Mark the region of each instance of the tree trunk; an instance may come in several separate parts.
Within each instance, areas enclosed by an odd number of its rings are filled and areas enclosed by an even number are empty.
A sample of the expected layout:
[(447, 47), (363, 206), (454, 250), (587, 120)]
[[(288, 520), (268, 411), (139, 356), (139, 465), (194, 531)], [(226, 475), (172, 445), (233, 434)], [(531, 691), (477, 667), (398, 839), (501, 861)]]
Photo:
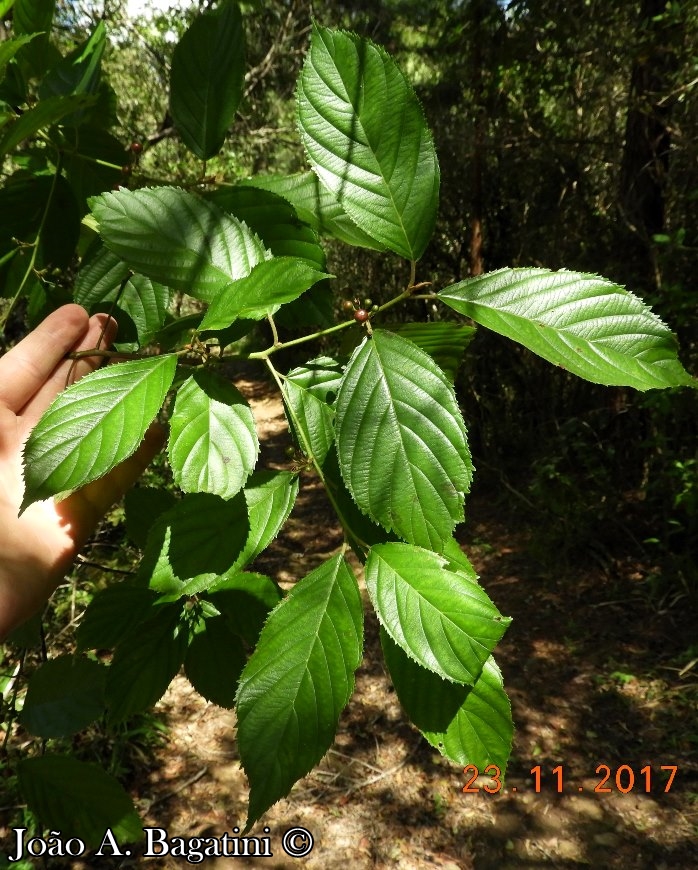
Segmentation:
[(675, 47), (681, 36), (681, 27), (675, 15), (666, 12), (667, 0), (641, 0), (640, 9), (638, 51), (631, 73), (630, 92), (620, 179), (620, 199), (623, 217), (654, 267), (652, 237), (665, 230), (665, 180), (668, 172), (671, 137), (669, 122), (670, 102), (666, 95), (671, 91), (672, 75), (676, 69)]
[(484, 198), (483, 192), (484, 154), (487, 122), (483, 76), (483, 54), (482, 47), (484, 35), (483, 19), (484, 13), (482, 0), (473, 0), (472, 7), (473, 38), (472, 45), (472, 77), (471, 82), (473, 95), (474, 129), (470, 234), (469, 257), (469, 274), (475, 277), (484, 273), (483, 238)]

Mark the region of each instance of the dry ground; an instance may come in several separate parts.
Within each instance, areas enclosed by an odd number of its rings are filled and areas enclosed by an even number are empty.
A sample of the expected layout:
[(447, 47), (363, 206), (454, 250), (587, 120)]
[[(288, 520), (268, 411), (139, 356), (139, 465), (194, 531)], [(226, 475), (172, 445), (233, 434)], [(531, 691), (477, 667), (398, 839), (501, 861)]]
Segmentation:
[[(492, 599), (515, 620), (497, 653), (512, 703), (517, 732), (505, 791), (497, 795), (463, 793), (464, 772), (433, 750), (405, 720), (382, 664), (376, 621), (367, 606), (366, 653), (357, 677), (357, 690), (343, 716), (335, 743), (318, 769), (296, 785), (291, 795), (266, 814), (274, 858), (235, 860), (241, 866), (328, 868), (348, 864), (357, 868), (498, 868), (515, 867), (698, 868), (698, 718), (671, 704), (673, 696), (691, 672), (679, 677), (679, 668), (658, 669), (658, 657), (668, 663), (688, 645), (690, 625), (683, 624), (680, 612), (657, 613), (634, 589), (641, 587), (642, 567), (622, 560), (566, 567), (559, 573), (535, 562), (530, 552), (531, 527), (511, 509), (505, 519), (477, 489), (471, 500), (463, 543)], [(204, 703), (180, 676), (159, 705), (172, 730), (142, 795), (148, 822), (182, 836), (219, 835), (244, 822), (247, 791), (234, 743), (235, 714)], [(297, 580), (336, 550), (342, 538), (315, 480), (307, 477), (288, 526), (260, 566), (284, 584)], [(266, 436), (267, 463), (282, 466), (285, 424), (279, 403), (259, 383), (238, 384), (253, 399), (257, 419)], [(627, 764), (635, 771), (636, 786), (628, 792), (597, 793), (599, 764), (615, 769)], [(304, 859), (287, 858), (280, 847), (282, 832), (296, 824), (307, 828), (316, 840), (312, 853)], [(662, 764), (680, 768), (668, 794), (658, 772)], [(557, 782), (550, 772), (557, 765), (563, 765), (565, 794), (557, 794)], [(646, 794), (639, 770), (650, 764), (652, 791)], [(545, 774), (538, 795), (530, 771), (536, 764)], [(182, 866), (183, 861), (160, 861), (163, 867)], [(223, 858), (208, 865), (224, 866)]]
[[(459, 868), (687, 868), (698, 867), (698, 720), (685, 701), (687, 682), (696, 683), (695, 668), (682, 671), (677, 658), (695, 639), (693, 627), (679, 608), (659, 613), (642, 591), (643, 568), (622, 557), (558, 567), (537, 563), (531, 550), (532, 522), (477, 488), (471, 499), (462, 543), (496, 605), (515, 620), (496, 653), (512, 703), (517, 732), (505, 790), (496, 795), (463, 793), (464, 773), (426, 744), (404, 718), (382, 664), (375, 617), (367, 610), (365, 659), (357, 675), (357, 690), (342, 718), (335, 743), (317, 770), (296, 785), (289, 798), (274, 806), (252, 833), (261, 836), (268, 825), (274, 858), (236, 858), (236, 866), (287, 868)], [(202, 701), (183, 677), (178, 677), (157, 707), (168, 727), (167, 738), (131, 787), (146, 822), (181, 837), (218, 836), (245, 822), (247, 787), (235, 747), (235, 714)], [(340, 545), (341, 537), (316, 482), (308, 476), (287, 528), (257, 566), (287, 585), (311, 570)], [(253, 399), (256, 415), (265, 433), (266, 463), (284, 465), (285, 424), (280, 406), (259, 383), (238, 384)], [(624, 795), (614, 785), (610, 793), (596, 793), (598, 765), (631, 767), (636, 785)], [(316, 840), (312, 852), (301, 860), (285, 856), (280, 836), (292, 826), (306, 827)], [(169, 858), (129, 860), (109, 866), (184, 868), (185, 860)], [(660, 765), (678, 765), (678, 773), (668, 794), (660, 777)], [(563, 767), (565, 793), (558, 795), (552, 767)], [(545, 776), (537, 795), (530, 769), (539, 764)], [(639, 770), (650, 765), (652, 790), (647, 794)], [(231, 859), (209, 859), (205, 867), (230, 866)], [(80, 867), (108, 866), (95, 859)]]

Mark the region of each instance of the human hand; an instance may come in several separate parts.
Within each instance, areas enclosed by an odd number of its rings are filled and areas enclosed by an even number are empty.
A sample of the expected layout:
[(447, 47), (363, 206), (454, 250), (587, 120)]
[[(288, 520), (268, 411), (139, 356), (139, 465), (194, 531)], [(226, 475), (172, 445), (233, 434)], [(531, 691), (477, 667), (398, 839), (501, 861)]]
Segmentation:
[(163, 438), (158, 426), (150, 428), (138, 452), (107, 474), (55, 504), (52, 499), (32, 504), (18, 517), (24, 491), (21, 460), (24, 441), (50, 403), (64, 387), (72, 364), (74, 381), (95, 369), (102, 360), (96, 357), (84, 358), (75, 363), (65, 358), (67, 353), (96, 347), (103, 330), (106, 344), (114, 338), (117, 324), (105, 314), (97, 314), (89, 319), (85, 309), (70, 303), (53, 312), (38, 327), (0, 359), (0, 642), (15, 627), (39, 610), (54, 590), (105, 512), (139, 476), (162, 445)]

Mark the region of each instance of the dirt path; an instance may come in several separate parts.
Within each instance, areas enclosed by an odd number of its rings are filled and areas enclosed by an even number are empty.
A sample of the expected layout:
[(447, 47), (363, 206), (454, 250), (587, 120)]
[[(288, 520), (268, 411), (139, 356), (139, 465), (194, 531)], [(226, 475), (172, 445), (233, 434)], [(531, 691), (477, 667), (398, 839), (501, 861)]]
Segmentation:
[[(505, 521), (477, 489), (472, 498), (463, 543), (492, 599), (515, 620), (496, 654), (511, 698), (517, 731), (505, 790), (497, 795), (463, 794), (464, 772), (430, 748), (405, 720), (382, 666), (375, 617), (367, 615), (365, 659), (357, 675), (357, 690), (341, 720), (336, 742), (318, 769), (295, 786), (290, 798), (275, 805), (265, 818), (274, 858), (237, 858), (237, 866), (332, 868), (482, 868), (698, 868), (698, 725), (694, 710), (682, 707), (677, 688), (691, 678), (691, 669), (680, 676), (676, 657), (688, 647), (689, 625), (681, 624), (679, 612), (656, 613), (637, 593), (638, 566), (616, 560), (556, 570), (539, 566), (530, 553), (530, 525), (513, 513)], [(244, 823), (247, 791), (234, 743), (235, 714), (205, 703), (180, 676), (159, 705), (170, 734), (140, 791), (140, 807), (149, 823), (180, 837), (218, 836)], [(285, 584), (301, 577), (334, 551), (342, 540), (316, 482), (307, 477), (290, 522), (258, 567)], [(243, 383), (264, 434), (267, 463), (282, 465), (286, 429), (280, 405), (260, 384)], [(316, 842), (305, 859), (289, 859), (281, 848), (282, 833), (293, 825), (308, 829)], [(614, 777), (621, 764), (631, 768), (636, 782), (626, 795), (617, 790)], [(670, 792), (665, 794), (660, 765), (679, 766)], [(149, 860), (146, 866), (169, 868), (187, 866), (182, 858)], [(604, 768), (610, 768), (610, 793), (597, 793)], [(531, 769), (538, 764), (543, 776), (537, 795)], [(557, 794), (556, 766), (562, 771), (564, 794)], [(206, 867), (230, 866), (224, 859), (210, 859)], [(621, 771), (620, 787), (628, 787), (630, 771)], [(252, 833), (264, 836), (261, 824)]]

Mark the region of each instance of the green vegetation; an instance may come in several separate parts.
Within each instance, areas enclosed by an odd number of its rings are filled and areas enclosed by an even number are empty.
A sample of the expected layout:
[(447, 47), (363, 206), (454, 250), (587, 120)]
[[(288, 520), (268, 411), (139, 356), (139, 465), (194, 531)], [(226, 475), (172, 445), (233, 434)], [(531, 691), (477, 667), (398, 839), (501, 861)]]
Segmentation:
[[(491, 601), (455, 538), (474, 473), (471, 450), (505, 480), (515, 465), (531, 466), (530, 493), (549, 514), (566, 518), (565, 550), (583, 549), (613, 515), (629, 491), (642, 492), (644, 514), (631, 534), (669, 567), (665, 583), (695, 600), (696, 473), (695, 315), (689, 265), (696, 249), (690, 135), (698, 123), (688, 104), (696, 62), (680, 34), (698, 32), (698, 15), (678, 3), (621, 4), (581, 3), (559, 20), (558, 3), (439, 2), (424, 21), (424, 4), (394, 1), (367, 8), (328, 4), (326, 21), (309, 24), (307, 9), (224, 0), (207, 11), (133, 22), (33, 0), (1, 4), (7, 33), (0, 45), (0, 289), (6, 344), (67, 299), (113, 315), (121, 328), (114, 348), (83, 351), (113, 362), (64, 390), (25, 444), (25, 508), (37, 500), (67, 494), (102, 476), (135, 452), (154, 418), (168, 424), (167, 468), (125, 498), (125, 524), (133, 543), (110, 566), (129, 573), (91, 597), (76, 633), (77, 652), (55, 649), (22, 688), (7, 680), (3, 714), (9, 733), (17, 724), (54, 747), (4, 759), (36, 826), (57, 828), (96, 847), (108, 825), (122, 843), (140, 836), (139, 817), (116, 775), (66, 752), (69, 737), (97, 721), (118, 745), (182, 669), (203, 697), (237, 711), (239, 754), (250, 784), (248, 829), (327, 753), (363, 652), (363, 605), (348, 550), (362, 563), (388, 669), (403, 709), (428, 741), (455, 764), (507, 769), (514, 723), (494, 652), (508, 625), (506, 601)], [(284, 527), (299, 491), (301, 467), (315, 471), (344, 531), (344, 547), (285, 592), (252, 564)], [(258, 467), (259, 441), (250, 407), (230, 377), (252, 363), (279, 387), (300, 463), (285, 472)], [(608, 678), (624, 684), (633, 678), (618, 668)], [(624, 129), (617, 111), (631, 97)], [(170, 98), (158, 103), (157, 80)]]

